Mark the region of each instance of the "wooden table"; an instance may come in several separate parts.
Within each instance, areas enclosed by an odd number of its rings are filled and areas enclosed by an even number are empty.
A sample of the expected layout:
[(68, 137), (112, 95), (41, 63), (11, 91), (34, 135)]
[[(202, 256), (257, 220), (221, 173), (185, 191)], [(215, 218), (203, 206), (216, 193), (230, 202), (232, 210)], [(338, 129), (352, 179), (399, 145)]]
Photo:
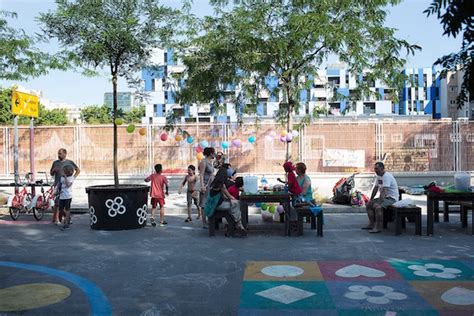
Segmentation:
[(427, 192), (427, 235), (433, 235), (434, 227), (434, 213), (439, 211), (439, 201), (464, 201), (471, 202), (474, 206), (474, 192), (445, 192), (441, 193), (431, 192)]
[(284, 192), (275, 192), (261, 193), (263, 192), (252, 194), (243, 192), (240, 196), (240, 206), (242, 221), (242, 223), (247, 229), (248, 225), (248, 205), (254, 203), (279, 203), (283, 205), (285, 212), (285, 235), (288, 235), (289, 231), (289, 224), (288, 217), (290, 208), (291, 194)]

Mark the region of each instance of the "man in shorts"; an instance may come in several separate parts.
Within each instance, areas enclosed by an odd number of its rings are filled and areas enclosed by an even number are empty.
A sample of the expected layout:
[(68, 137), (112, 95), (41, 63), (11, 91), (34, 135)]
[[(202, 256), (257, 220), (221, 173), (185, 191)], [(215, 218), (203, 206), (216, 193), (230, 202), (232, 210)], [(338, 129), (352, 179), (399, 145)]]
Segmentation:
[[(369, 220), (369, 224), (361, 229), (368, 229), (370, 233), (380, 233), (383, 226), (383, 208), (387, 207), (398, 201), (399, 195), (397, 182), (391, 173), (385, 171), (384, 163), (380, 162), (376, 162), (374, 167), (374, 171), (376, 174), (376, 178), (370, 199), (366, 206), (367, 213)], [(379, 191), (379, 197), (375, 199), (375, 197)]]

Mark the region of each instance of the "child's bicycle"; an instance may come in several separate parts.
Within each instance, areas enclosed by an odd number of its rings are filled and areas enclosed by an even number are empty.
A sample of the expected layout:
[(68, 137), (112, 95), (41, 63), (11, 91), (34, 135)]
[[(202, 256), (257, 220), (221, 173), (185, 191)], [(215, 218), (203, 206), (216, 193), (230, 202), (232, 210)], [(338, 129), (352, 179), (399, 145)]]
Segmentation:
[[(55, 204), (55, 188), (52, 182), (51, 183), (48, 181), (48, 177), (46, 172), (37, 172), (40, 174), (45, 174), (45, 181), (41, 180), (37, 180), (34, 184), (41, 186), (41, 193), (36, 194), (32, 201), (32, 205), (34, 206), (33, 213), (35, 219), (40, 220), (43, 218), (44, 214), (49, 208), (53, 208)], [(51, 187), (45, 191), (44, 185)]]
[(34, 215), (35, 219), (40, 220), (41, 218), (36, 213), (33, 206), (32, 201), (32, 194), (26, 188), (30, 183), (30, 179), (31, 173), (26, 173), (24, 180), (20, 184), (23, 188), (20, 190), (15, 189), (14, 195), (10, 196), (8, 200), (7, 205), (9, 207), (9, 211), (10, 215), (13, 220), (17, 220), (21, 212), (26, 214), (32, 211)]

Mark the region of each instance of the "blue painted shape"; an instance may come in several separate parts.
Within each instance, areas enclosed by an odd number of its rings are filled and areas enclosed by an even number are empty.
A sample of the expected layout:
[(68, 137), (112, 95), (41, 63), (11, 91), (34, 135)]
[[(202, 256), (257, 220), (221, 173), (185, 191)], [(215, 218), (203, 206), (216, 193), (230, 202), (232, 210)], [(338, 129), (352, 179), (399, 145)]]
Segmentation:
[(379, 96), (379, 100), (384, 100), (384, 88), (378, 88)]
[[(334, 309), (334, 305), (324, 281), (319, 281), (309, 282), (305, 281), (299, 282), (265, 281), (244, 281), (242, 285), (240, 308), (245, 309), (259, 309), (263, 310), (268, 309), (304, 310), (329, 310)], [(255, 294), (282, 285), (286, 285), (316, 294), (293, 303), (285, 304)]]
[(83, 291), (87, 297), (88, 300), (91, 307), (91, 315), (111, 315), (112, 311), (111, 307), (106, 297), (100, 288), (99, 288), (93, 283), (86, 279), (71, 273), (59, 270), (37, 265), (26, 264), (14, 262), (0, 261), (0, 266), (16, 268), (47, 274), (61, 278), (73, 284)]
[(419, 87), (423, 87), (424, 82), (423, 80), (423, 76), (424, 72), (423, 68), (419, 68), (418, 71), (418, 85)]
[(173, 56), (174, 54), (174, 50), (170, 48), (168, 48), (167, 51), (167, 58), (166, 63), (169, 65), (174, 65), (174, 60)]
[(334, 77), (335, 76), (339, 77), (340, 75), (340, 70), (338, 69), (334, 69), (328, 68), (326, 71), (326, 76), (330, 76)]
[(258, 116), (263, 116), (264, 114), (264, 104), (261, 102), (260, 101), (257, 105), (256, 111)]
[[(380, 281), (359, 281), (355, 282), (327, 281), (326, 285), (329, 290), (335, 305), (338, 310), (345, 309), (353, 309), (377, 311), (396, 311), (409, 310), (428, 311), (433, 310), (433, 307), (412, 287), (406, 281)], [(360, 292), (348, 289), (352, 286), (361, 286), (371, 288), (375, 286), (383, 286), (392, 288), (394, 292), (401, 293), (407, 296), (402, 300), (396, 300), (394, 299), (385, 304), (378, 304), (369, 302), (367, 299), (352, 299), (345, 296), (346, 294)], [(384, 294), (379, 291), (366, 291), (364, 293), (366, 297), (382, 297)]]
[[(405, 279), (410, 281), (414, 280), (423, 281), (474, 281), (474, 270), (465, 265), (461, 261), (451, 260), (447, 260), (431, 259), (429, 260), (415, 260), (411, 261), (399, 260), (389, 260), (390, 265), (400, 273)], [(414, 274), (415, 270), (409, 268), (409, 266), (417, 265), (418, 266), (424, 266), (429, 263), (439, 264), (447, 268), (454, 268), (462, 271), (458, 273), (453, 274), (457, 277), (451, 279), (438, 277), (435, 274), (442, 271), (438, 269), (428, 269), (429, 273), (430, 272), (434, 274), (431, 276), (419, 276)]]
[(156, 114), (155, 116), (159, 117), (163, 117), (164, 109), (164, 105), (162, 104), (155, 104), (156, 110), (155, 114)]

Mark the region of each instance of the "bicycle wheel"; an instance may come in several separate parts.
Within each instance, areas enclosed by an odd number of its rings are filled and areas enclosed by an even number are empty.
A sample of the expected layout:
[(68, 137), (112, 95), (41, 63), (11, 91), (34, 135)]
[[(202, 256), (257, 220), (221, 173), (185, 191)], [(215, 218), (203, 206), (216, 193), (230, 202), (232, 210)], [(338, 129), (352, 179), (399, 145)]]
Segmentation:
[(19, 216), (20, 212), (20, 208), (12, 207), (10, 207), (9, 210), (10, 215), (13, 220), (17, 220)]
[(43, 197), (41, 196), (39, 196), (36, 202), (36, 204), (33, 208), (33, 214), (36, 220), (38, 221), (42, 219), (44, 215), (45, 208), (45, 205), (43, 205)]

